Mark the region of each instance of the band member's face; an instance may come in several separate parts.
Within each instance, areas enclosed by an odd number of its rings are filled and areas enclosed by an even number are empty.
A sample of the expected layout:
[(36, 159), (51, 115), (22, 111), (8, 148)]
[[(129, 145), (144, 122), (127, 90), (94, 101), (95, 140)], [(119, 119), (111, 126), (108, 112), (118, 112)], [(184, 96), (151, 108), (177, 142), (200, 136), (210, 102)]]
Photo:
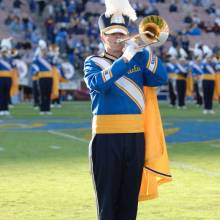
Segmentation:
[(123, 49), (125, 44), (123, 43), (118, 43), (117, 40), (125, 37), (125, 35), (121, 33), (114, 33), (112, 34), (102, 34), (101, 36), (102, 42), (103, 42), (106, 49), (111, 51), (118, 52), (122, 52)]
[(179, 60), (180, 64), (186, 64), (186, 60), (185, 59), (181, 59)]
[(47, 49), (41, 49), (41, 54), (42, 56), (46, 56), (47, 54)]
[(2, 52), (2, 57), (3, 57), (7, 58), (11, 56), (11, 54), (9, 50), (6, 50)]

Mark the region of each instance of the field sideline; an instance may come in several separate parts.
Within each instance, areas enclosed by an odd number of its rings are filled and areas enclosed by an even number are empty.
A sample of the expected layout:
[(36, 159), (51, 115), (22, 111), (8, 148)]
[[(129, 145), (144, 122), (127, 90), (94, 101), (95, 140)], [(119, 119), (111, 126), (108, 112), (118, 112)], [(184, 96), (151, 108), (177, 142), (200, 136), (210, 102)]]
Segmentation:
[[(12, 111), (12, 117), (0, 117), (0, 220), (96, 220), (95, 200), (91, 178), (89, 172), (88, 151), (88, 142), (90, 138), (90, 124), (91, 118), (89, 102), (74, 102), (72, 103), (64, 103), (62, 109), (53, 109), (53, 116), (41, 116), (28, 104), (19, 104)], [(190, 104), (187, 110), (170, 109), (164, 102), (161, 106), (161, 111), (167, 137), (169, 155), (171, 162), (171, 169), (174, 180), (170, 183), (160, 186), (160, 197), (155, 200), (140, 203), (137, 220), (220, 220), (220, 214), (220, 129), (220, 106), (215, 105), (216, 115), (203, 115), (202, 110)]]

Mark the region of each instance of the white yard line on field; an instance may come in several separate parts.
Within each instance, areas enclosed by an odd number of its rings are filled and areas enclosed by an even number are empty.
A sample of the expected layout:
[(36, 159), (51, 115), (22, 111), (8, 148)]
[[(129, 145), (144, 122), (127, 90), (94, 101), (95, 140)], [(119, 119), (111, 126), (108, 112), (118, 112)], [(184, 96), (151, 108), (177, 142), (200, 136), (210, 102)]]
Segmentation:
[(196, 173), (202, 174), (208, 176), (216, 177), (220, 177), (220, 172), (210, 171), (206, 170), (190, 165), (191, 164), (182, 163), (175, 161), (171, 161), (172, 166), (177, 168), (186, 169)]
[(209, 146), (216, 148), (220, 148), (220, 144), (209, 144)]
[(48, 147), (54, 150), (58, 150), (62, 148), (60, 146), (52, 145), (53, 146), (50, 146)]
[(206, 120), (202, 119), (195, 119), (195, 121), (200, 122), (206, 122)]
[(18, 123), (16, 124), (22, 128), (26, 128), (27, 126), (27, 124)]
[(55, 135), (60, 136), (71, 139), (75, 140), (85, 143), (87, 143), (88, 145), (89, 141), (85, 140), (86, 139), (79, 138), (75, 136), (67, 134), (62, 132), (58, 132), (53, 130), (48, 130), (48, 133)]
[[(186, 169), (196, 173), (199, 173), (208, 176), (216, 177), (220, 177), (220, 172), (217, 172), (205, 170), (191, 165), (190, 164), (182, 163), (175, 161), (171, 161), (172, 166), (177, 168)], [(59, 136), (75, 140), (85, 143), (89, 143), (90, 142), (84, 139), (80, 138), (79, 138), (75, 136), (67, 134), (62, 132), (58, 132), (53, 130), (48, 130), (48, 133)], [(172, 148), (172, 145), (168, 147)]]

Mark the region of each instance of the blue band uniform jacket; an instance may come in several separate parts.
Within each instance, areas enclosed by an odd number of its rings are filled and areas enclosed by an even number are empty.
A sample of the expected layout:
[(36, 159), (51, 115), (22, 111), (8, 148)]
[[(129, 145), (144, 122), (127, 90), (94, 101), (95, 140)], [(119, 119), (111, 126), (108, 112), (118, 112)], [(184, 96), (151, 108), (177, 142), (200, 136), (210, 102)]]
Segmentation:
[(135, 133), (144, 132), (146, 141), (145, 152), (145, 165), (143, 172), (142, 182), (140, 191), (139, 200), (151, 199), (157, 197), (157, 188), (160, 183), (171, 181), (171, 177), (169, 169), (167, 153), (163, 130), (158, 106), (156, 93), (154, 87), (167, 83), (167, 74), (159, 58), (146, 50), (142, 52), (137, 53), (131, 61), (127, 63), (121, 58), (116, 58), (106, 53), (101, 56), (91, 56), (86, 59), (84, 67), (84, 79), (90, 91), (92, 106), (93, 119), (92, 126), (92, 130), (93, 134), (130, 133)]
[(17, 95), (18, 93), (18, 76), (14, 60), (13, 58), (0, 58), (0, 78), (3, 77), (8, 77), (12, 79), (12, 84), (10, 90), (10, 95), (13, 96)]
[(52, 67), (49, 61), (49, 57), (44, 57), (39, 56), (35, 57), (32, 63), (31, 69), (31, 73), (32, 77), (37, 76), (38, 80), (40, 78), (52, 78)]
[(201, 65), (202, 71), (203, 71), (202, 75), (201, 79), (202, 77), (202, 80), (209, 80), (214, 81), (215, 79), (215, 72), (211, 65), (209, 64), (205, 61), (203, 61)]

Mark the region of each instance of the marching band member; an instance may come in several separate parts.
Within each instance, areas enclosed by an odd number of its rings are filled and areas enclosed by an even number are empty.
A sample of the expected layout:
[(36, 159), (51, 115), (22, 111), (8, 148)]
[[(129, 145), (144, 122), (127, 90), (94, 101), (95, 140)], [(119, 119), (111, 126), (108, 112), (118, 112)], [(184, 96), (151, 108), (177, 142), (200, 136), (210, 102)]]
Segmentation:
[(52, 99), (51, 103), (51, 107), (54, 107), (55, 103), (59, 109), (61, 106), (60, 102), (59, 85), (61, 78), (61, 72), (59, 66), (60, 66), (59, 55), (59, 47), (56, 45), (53, 44), (49, 46), (49, 54), (50, 63), (52, 66), (53, 84), (52, 88), (52, 92), (51, 99)]
[(13, 102), (12, 101), (12, 97), (18, 95), (19, 91), (19, 81), (18, 70), (18, 66), (16, 64), (16, 60), (19, 56), (18, 50), (16, 48), (12, 48), (10, 51), (10, 55), (13, 68), (12, 77), (12, 83), (10, 91), (9, 104), (9, 108), (14, 108)]
[(211, 65), (210, 66), (211, 60), (212, 52), (210, 48), (206, 45), (203, 45), (203, 48), (204, 58), (202, 62), (202, 68), (203, 72), (202, 77), (203, 98), (204, 106), (203, 114), (213, 114), (215, 113), (213, 109), (213, 98), (214, 92), (215, 76), (215, 72)]
[[(160, 172), (160, 177), (156, 171), (147, 167), (143, 170), (145, 153), (149, 150), (150, 140), (158, 140), (159, 130), (152, 127), (157, 124), (149, 121), (156, 117), (150, 117), (146, 124), (144, 122), (144, 110), (150, 110), (153, 114), (159, 111), (154, 109), (155, 105), (150, 101), (154, 102), (156, 98), (154, 89), (150, 87), (160, 86), (167, 83), (167, 73), (159, 58), (145, 49), (140, 49), (136, 42), (132, 40), (128, 40), (127, 44), (119, 43), (118, 39), (125, 38), (128, 34), (128, 25), (129, 19), (136, 19), (136, 16), (128, 1), (125, 0), (121, 1), (106, 1), (106, 13), (101, 15), (98, 22), (99, 26), (101, 39), (104, 45), (105, 51), (103, 55), (94, 55), (87, 58), (84, 65), (85, 81), (90, 91), (92, 104), (93, 122), (92, 128), (93, 134), (89, 149), (91, 162), (91, 167), (97, 199), (97, 214), (99, 220), (136, 220), (139, 193), (142, 189), (141, 181), (145, 185), (152, 181), (147, 177), (151, 176), (154, 180), (157, 187), (157, 182), (156, 178), (164, 178), (164, 182), (170, 181), (171, 177), (169, 173)], [(144, 124), (149, 127), (149, 132), (156, 131), (154, 138), (147, 138), (147, 147), (145, 152), (145, 143)], [(149, 195), (149, 186), (145, 196), (139, 198), (140, 199), (155, 198), (157, 193)], [(144, 85), (149, 85), (146, 94), (151, 95), (147, 98), (145, 104)], [(149, 111), (146, 115), (150, 116)]]
[(194, 84), (194, 88), (196, 103), (198, 106), (202, 106), (202, 89), (201, 80), (201, 76), (203, 72), (201, 66), (202, 54), (202, 50), (198, 48), (194, 48), (196, 49), (193, 49), (193, 60), (194, 61), (190, 62), (190, 66), (192, 74)]
[(1, 43), (0, 60), (0, 116), (5, 115), (10, 115), (9, 108), (10, 97), (10, 93), (12, 88), (12, 84), (14, 84), (13, 80), (16, 76), (15, 77), (16, 72), (14, 67), (13, 60), (11, 56), (11, 52), (12, 48), (11, 39), (9, 38), (7, 39), (2, 39)]
[(174, 53), (170, 50), (168, 52), (168, 58), (167, 56), (168, 62), (166, 64), (166, 68), (168, 75), (168, 83), (169, 95), (170, 105), (171, 107), (175, 107), (176, 105), (176, 64), (175, 66), (176, 60), (176, 54), (172, 54)]
[(178, 60), (177, 59), (176, 68), (176, 86), (177, 96), (178, 104), (177, 109), (183, 108), (181, 109), (186, 109), (185, 103), (186, 89), (186, 80), (188, 72), (188, 67), (186, 57), (187, 59), (187, 55), (184, 49), (182, 48), (180, 48), (179, 53), (180, 51), (180, 56)]
[(32, 72), (33, 76), (38, 76), (39, 81), (40, 95), (40, 113), (41, 115), (46, 114), (50, 115), (52, 114), (50, 110), (50, 104), (52, 88), (52, 67), (49, 61), (48, 55), (47, 52), (47, 45), (45, 41), (44, 40), (40, 40), (38, 44), (39, 46), (37, 49), (37, 55), (33, 61), (32, 66)]

